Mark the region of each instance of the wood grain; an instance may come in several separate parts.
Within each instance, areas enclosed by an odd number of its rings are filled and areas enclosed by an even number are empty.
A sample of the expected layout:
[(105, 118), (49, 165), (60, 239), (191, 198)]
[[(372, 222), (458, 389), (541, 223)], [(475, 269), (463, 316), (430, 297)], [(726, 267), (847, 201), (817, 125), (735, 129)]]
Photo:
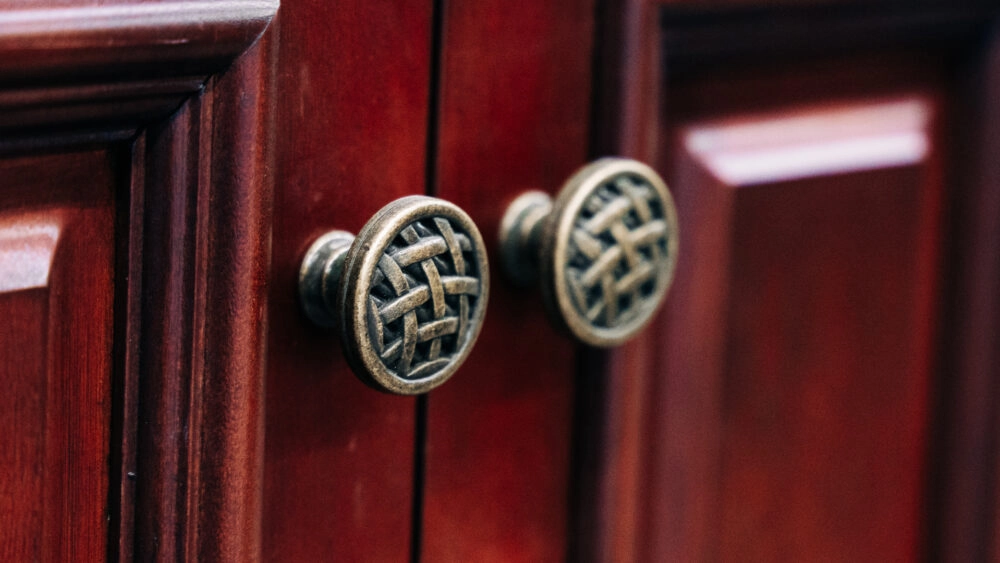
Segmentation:
[(185, 104), (171, 120), (147, 130), (137, 143), (129, 202), (134, 212), (128, 225), (129, 265), (126, 338), (139, 342), (138, 359), (126, 362), (125, 405), (137, 410), (123, 413), (125, 422), (136, 420), (135, 447), (122, 449), (125, 480), (135, 477), (135, 498), (123, 498), (122, 536), (129, 534), (129, 522), (134, 521), (134, 544), (121, 544), (120, 557), (257, 561), (261, 556), (264, 388), (267, 287), (271, 227), (273, 63), (270, 43), (265, 39), (250, 49), (227, 72), (210, 80), (204, 95)]
[[(554, 561), (566, 559), (569, 541), (571, 453), (575, 362), (572, 342), (554, 332), (544, 317), (539, 295), (507, 285), (494, 259), (489, 310), (483, 331), (465, 366), (448, 383), (430, 394), (428, 401), (423, 556), (426, 561)], [(452, 201), (468, 211), (488, 240), (495, 238), (506, 203), (526, 189), (555, 190), (586, 159), (594, 7), (591, 2), (491, 2), (448, 2), (444, 11), (438, 132), (436, 195)]]
[(0, 550), (6, 560), (102, 560), (106, 555), (112, 389), (112, 297), (114, 274), (114, 162), (107, 150), (0, 161), (0, 172), (6, 180), (0, 206), (0, 311), (6, 320), (0, 326), (0, 377), (6, 390), (1, 407), (0, 492), (6, 507)]
[[(649, 499), (646, 559), (734, 557), (807, 559), (821, 554), (837, 560), (914, 558), (925, 549), (932, 424), (937, 418), (929, 392), (935, 385), (938, 284), (938, 253), (945, 235), (941, 222), (942, 173), (940, 139), (920, 100), (899, 103), (875, 97), (853, 109), (829, 104), (811, 109), (792, 106), (764, 117), (739, 112), (721, 125), (693, 125), (678, 132), (670, 181), (675, 188), (687, 228), (681, 251), (690, 256), (667, 308), (659, 364), (664, 375), (656, 384)], [(897, 81), (896, 86), (931, 81), (934, 72)]]
[(273, 261), (270, 275), (269, 342), (263, 544), (266, 561), (404, 561), (410, 556), (414, 477), (415, 399), (381, 394), (362, 384), (345, 363), (337, 334), (312, 326), (299, 308), (296, 278), (303, 255), (314, 239), (329, 229), (357, 231), (382, 207), (397, 197), (424, 192), (431, 46), (431, 3), (414, 1), (379, 3), (359, 1), (332, 3), (322, 0), (285, 2), (276, 29), (279, 52), (275, 132), (277, 137)]
[(132, 199), (143, 201), (143, 209), (131, 218), (130, 236), (143, 242), (141, 253), (131, 258), (140, 261), (140, 279), (131, 278), (131, 284), (141, 284), (138, 325), (130, 328), (130, 333), (141, 340), (139, 362), (126, 384), (138, 388), (137, 442), (134, 465), (129, 470), (136, 481), (135, 505), (127, 501), (122, 506), (135, 512), (135, 554), (151, 553), (166, 558), (180, 558), (187, 550), (189, 531), (185, 508), (190, 486), (188, 457), (189, 453), (192, 381), (195, 377), (192, 364), (199, 351), (191, 348), (197, 344), (194, 334), (194, 276), (196, 244), (196, 201), (198, 192), (197, 133), (199, 103), (186, 106), (170, 123), (148, 132), (141, 146), (145, 152), (134, 164), (142, 167), (130, 189)]
[(0, 151), (28, 150), (59, 138), (63, 144), (103, 142), (133, 137), (138, 128), (167, 118), (185, 99), (200, 92), (210, 74), (219, 73), (258, 38), (278, 8), (277, 0), (177, 0), (154, 2), (99, 2), (75, 1), (9, 6), (0, 11), (0, 130), (4, 133)]
[[(608, 73), (635, 71), (630, 80), (650, 88), (611, 85), (598, 99), (596, 146), (656, 161), (676, 190), (686, 181), (705, 186), (717, 180), (678, 175), (678, 159), (684, 150), (674, 128), (688, 123), (762, 111), (795, 111), (802, 103), (825, 104), (833, 100), (878, 99), (904, 91), (938, 91), (950, 117), (938, 123), (937, 154), (945, 159), (950, 223), (938, 230), (938, 244), (948, 244), (947, 261), (940, 264), (940, 340), (935, 340), (927, 418), (925, 473), (919, 518), (924, 522), (914, 542), (920, 555), (957, 561), (987, 557), (991, 501), (983, 492), (994, 473), (994, 430), (987, 421), (995, 411), (989, 400), (992, 311), (992, 260), (982, 257), (995, 254), (993, 223), (975, 220), (995, 208), (995, 190), (986, 187), (993, 167), (969, 156), (990, 145), (994, 119), (983, 103), (994, 72), (982, 40), (996, 9), (977, 3), (911, 6), (814, 3), (783, 6), (727, 2), (667, 2), (615, 2), (604, 9), (628, 12), (606, 20), (612, 44), (603, 48)], [(717, 406), (708, 398), (722, 393), (711, 380), (664, 381), (662, 374), (677, 351), (649, 354), (682, 333), (670, 320), (689, 296), (674, 293), (659, 320), (635, 342), (613, 354), (609, 370), (630, 381), (593, 408), (599, 420), (590, 433), (600, 445), (588, 484), (600, 492), (585, 509), (597, 524), (592, 544), (596, 560), (660, 560), (668, 555), (691, 557), (691, 544), (668, 530), (682, 529), (708, 543), (724, 542), (714, 525), (731, 525), (701, 511), (716, 501), (703, 497), (683, 511), (664, 505), (665, 494), (711, 469), (711, 460), (729, 450), (713, 450), (705, 444), (744, 427), (707, 425), (685, 440), (666, 429), (692, 428), (691, 421)], [(729, 226), (724, 202), (714, 206), (698, 199), (703, 211), (696, 217), (682, 217), (682, 241), (690, 249), (692, 221)], [(701, 280), (698, 296), (705, 302), (702, 318), (726, 318), (726, 304), (711, 304), (712, 282)], [(658, 43), (661, 50), (651, 63), (632, 47), (639, 36)], [(712, 254), (725, 253), (727, 234), (720, 231), (701, 242)], [(664, 439), (675, 439), (672, 457), (662, 453)], [(645, 121), (635, 121), (652, 106), (660, 110)], [(654, 18), (659, 29), (648, 35), (648, 18)], [(792, 540), (771, 547), (791, 549)]]
[(272, 219), (274, 136), (273, 121), (274, 87), (274, 49), (269, 37), (249, 48), (226, 73), (216, 76), (209, 82), (207, 99), (212, 102), (211, 135), (200, 140), (211, 148), (200, 153), (199, 178), (207, 200), (198, 203), (205, 215), (202, 248), (197, 266), (204, 292), (198, 313), (202, 328), (201, 387), (198, 399), (198, 496), (190, 501), (188, 510), (197, 517), (197, 552), (189, 557), (194, 560), (253, 561), (261, 558), (262, 544), (266, 345), (268, 331), (267, 316)]
[(154, 2), (77, 2), (63, 6), (43, 5), (32, 8), (6, 9), (0, 14), (0, 79), (5, 83), (44, 79), (70, 79), (133, 76), (161, 76), (165, 74), (209, 74), (217, 71), (244, 51), (262, 32), (278, 8), (277, 0), (175, 0)]
[[(918, 100), (839, 109), (834, 107), (687, 128), (675, 182), (688, 222), (687, 255), (694, 257), (677, 283), (662, 360), (665, 367), (660, 407), (663, 413), (657, 464), (675, 476), (655, 489), (666, 526), (650, 557), (784, 559), (914, 559), (922, 549), (931, 413), (929, 395), (933, 373), (942, 189), (940, 166), (933, 153), (930, 106)], [(864, 143), (864, 154), (853, 154), (854, 143)], [(803, 154), (817, 148), (815, 161)], [(788, 168), (807, 162), (808, 170)]]
[[(45, 428), (58, 428), (41, 466), (60, 475), (45, 492), (41, 560), (102, 559), (111, 544), (110, 558), (259, 560), (260, 554), (264, 316), (270, 227), (271, 51), (265, 41), (237, 62), (232, 62), (257, 39), (277, 9), (277, 2), (196, 0), (181, 2), (70, 2), (8, 6), (0, 14), (0, 102), (3, 152), (48, 151), (82, 143), (104, 147), (94, 156), (5, 161), (5, 184), (36, 186), (36, 199), (24, 198), (24, 190), (5, 188), (0, 198), (6, 209), (26, 211), (33, 206), (73, 206), (96, 184), (106, 188), (105, 199), (63, 216), (70, 236), (58, 251), (73, 257), (70, 271), (57, 258), (52, 280), (74, 276), (88, 295), (59, 290), (49, 302), (48, 349), (32, 351), (62, 374), (77, 360), (87, 362), (83, 377), (53, 378), (47, 393), (53, 404)], [(99, 295), (92, 277), (105, 275), (120, 289), (112, 301), (110, 280)], [(115, 346), (101, 349), (100, 334), (110, 333), (111, 318), (115, 318)], [(127, 163), (128, 146), (113, 141), (131, 138), (146, 125)], [(83, 314), (99, 311), (107, 326)], [(94, 248), (77, 248), (77, 237)], [(113, 363), (115, 379), (104, 373)], [(109, 165), (107, 153), (121, 157)]]

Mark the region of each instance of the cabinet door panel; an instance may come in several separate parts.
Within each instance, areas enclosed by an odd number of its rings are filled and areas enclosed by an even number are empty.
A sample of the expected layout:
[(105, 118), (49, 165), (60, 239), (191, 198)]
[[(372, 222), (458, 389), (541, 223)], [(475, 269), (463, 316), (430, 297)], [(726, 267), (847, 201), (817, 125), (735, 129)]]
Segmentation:
[(0, 346), (0, 382), (5, 390), (0, 396), (0, 494), (5, 508), (0, 535), (0, 557), (6, 560), (100, 560), (105, 556), (107, 540), (111, 398), (114, 238), (113, 179), (111, 161), (106, 151), (16, 159), (0, 162), (0, 173), (6, 182), (0, 200)]
[[(422, 556), (427, 561), (564, 561), (570, 524), (570, 488), (575, 362), (571, 340), (554, 332), (544, 315), (539, 294), (512, 288), (502, 276), (495, 245), (491, 245), (491, 294), (484, 329), (471, 356), (454, 378), (428, 396)], [(590, 1), (568, 0), (548, 2), (527, 1), (445, 2), (440, 100), (437, 195), (466, 208), (488, 241), (494, 241), (505, 205), (526, 189), (553, 191), (586, 159), (594, 4)]]
[(682, 237), (676, 280), (661, 316), (644, 335), (612, 355), (612, 373), (629, 373), (630, 393), (607, 394), (599, 433), (609, 439), (599, 457), (591, 517), (608, 523), (597, 527), (598, 560), (909, 560), (926, 558), (983, 559), (990, 548), (995, 430), (995, 407), (981, 399), (995, 392), (995, 358), (996, 232), (995, 134), (996, 10), (973, 3), (868, 6), (709, 6), (705, 2), (624, 1), (625, 14), (610, 34), (624, 44), (604, 48), (614, 71), (639, 77), (604, 94), (596, 132), (612, 137), (611, 149), (656, 162), (677, 196)]
[(351, 371), (343, 357), (337, 334), (312, 326), (300, 309), (297, 293), (298, 269), (306, 250), (315, 238), (332, 228), (357, 232), (379, 209), (397, 197), (425, 192), (424, 180), (431, 41), (431, 2), (329, 2), (325, 0), (291, 0), (283, 2), (276, 28), (277, 62), (275, 197), (268, 351), (264, 493), (264, 559), (278, 561), (403, 561), (410, 555), (414, 475), (415, 399), (388, 395), (364, 386)]
[(934, 103), (921, 97), (892, 102), (867, 102), (731, 118), (722, 122), (694, 123), (680, 133), (674, 185), (687, 227), (682, 249), (688, 263), (678, 277), (665, 336), (661, 462), (673, 468), (669, 483), (658, 483), (660, 516), (669, 521), (659, 555), (687, 558), (811, 559), (820, 555), (842, 561), (915, 559), (922, 546), (924, 487), (928, 471), (931, 377), (932, 373), (942, 184), (933, 147)]

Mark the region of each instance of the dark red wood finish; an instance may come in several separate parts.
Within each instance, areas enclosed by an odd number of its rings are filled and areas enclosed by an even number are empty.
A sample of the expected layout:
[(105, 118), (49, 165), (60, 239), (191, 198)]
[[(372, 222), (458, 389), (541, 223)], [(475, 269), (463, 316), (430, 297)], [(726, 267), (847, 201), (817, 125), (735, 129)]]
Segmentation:
[(432, 3), (412, 1), (386, 3), (304, 0), (285, 2), (275, 30), (279, 49), (275, 132), (277, 136), (275, 217), (271, 290), (265, 476), (264, 559), (276, 561), (404, 561), (410, 556), (414, 477), (415, 399), (378, 393), (360, 382), (344, 361), (336, 333), (312, 326), (298, 307), (297, 273), (306, 248), (326, 230), (339, 229), (356, 232), (384, 205), (401, 196), (424, 192), (429, 93)]
[[(493, 246), (491, 297), (484, 330), (467, 362), (454, 378), (428, 397), (422, 557), (427, 561), (552, 561), (566, 558), (570, 511), (571, 442), (575, 363), (571, 339), (555, 333), (545, 318), (537, 292), (511, 289), (500, 273)], [(443, 15), (436, 195), (452, 201), (468, 211), (488, 240), (494, 240), (505, 205), (522, 191), (534, 188), (554, 192), (574, 170), (586, 162), (594, 5), (581, 1), (525, 2), (448, 2)]]
[(188, 98), (200, 93), (208, 75), (221, 72), (260, 35), (277, 8), (278, 0), (253, 0), (237, 3), (216, 0), (143, 2), (139, 0), (22, 2), (18, 1), (0, 11), (0, 65), (0, 150), (12, 148), (43, 148), (53, 146), (52, 138), (57, 133), (66, 141), (102, 142), (133, 138), (140, 127), (166, 119)]
[(948, 271), (954, 272), (947, 299), (950, 321), (946, 328), (944, 366), (947, 380), (955, 381), (940, 402), (947, 411), (938, 454), (944, 461), (935, 493), (941, 506), (935, 518), (941, 530), (936, 534), (932, 555), (948, 561), (977, 560), (998, 560), (1000, 556), (1000, 500), (997, 485), (1000, 449), (997, 396), (1000, 391), (1000, 339), (1000, 258), (1000, 221), (1000, 161), (996, 157), (1000, 148), (1000, 109), (996, 102), (1000, 93), (1000, 45), (995, 32), (985, 40), (981, 50), (970, 56), (957, 103), (964, 108), (960, 122), (963, 132), (952, 152), (962, 189), (953, 206), (953, 243), (949, 251)]
[(124, 450), (126, 468), (133, 455), (137, 480), (135, 515), (136, 552), (168, 558), (255, 560), (259, 558), (262, 502), (264, 349), (267, 266), (269, 261), (271, 172), (270, 73), (269, 43), (265, 40), (253, 48), (224, 75), (210, 80), (202, 97), (188, 102), (170, 122), (148, 129), (135, 146), (136, 168), (130, 193), (132, 203), (142, 202), (141, 214), (133, 215), (127, 236), (143, 245), (131, 248), (130, 260), (141, 260), (142, 281), (131, 278), (132, 289), (139, 318), (129, 317), (128, 333), (140, 339), (137, 363), (126, 368), (139, 371), (126, 380), (125, 394), (138, 393), (138, 426), (136, 450)]
[[(998, 557), (997, 297), (1000, 293), (996, 8), (985, 3), (681, 1), (349, 2), (286, 0), (271, 32), (260, 38), (279, 6), (275, 0), (12, 0), (0, 10), (0, 349), (0, 495), (5, 498), (0, 559), (464, 561), (605, 560), (985, 560)], [(653, 162), (672, 184), (681, 209), (682, 249), (678, 279), (664, 313), (639, 339), (607, 354), (580, 349), (546, 323), (537, 294), (510, 289), (495, 266), (486, 328), (470, 360), (450, 382), (423, 400), (380, 395), (351, 375), (333, 333), (311, 327), (298, 309), (295, 283), (300, 258), (312, 239), (332, 227), (356, 231), (379, 207), (404, 194), (430, 193), (462, 205), (492, 241), (506, 203), (526, 188), (554, 191), (584, 160), (613, 152)]]
[(912, 560), (923, 550), (925, 489), (929, 466), (930, 401), (939, 260), (942, 178), (935, 156), (934, 105), (921, 97), (897, 102), (873, 102), (746, 117), (744, 121), (692, 125), (683, 132), (673, 181), (688, 228), (683, 248), (690, 259), (678, 278), (660, 360), (663, 369), (656, 400), (660, 407), (651, 463), (662, 471), (651, 484), (651, 520), (665, 524), (650, 533), (649, 559), (749, 558), (754, 559)]
[(110, 151), (93, 151), (54, 156), (27, 157), (0, 162), (4, 186), (0, 198), (0, 330), (0, 380), (5, 389), (0, 406), (0, 490), (4, 507), (0, 536), (0, 557), (6, 560), (101, 560), (106, 556), (111, 417), (114, 226), (115, 159)]
[[(610, 374), (628, 374), (630, 383), (595, 406), (597, 458), (580, 488), (599, 491), (584, 508), (597, 525), (589, 556), (599, 560), (738, 559), (910, 559), (930, 556), (959, 561), (987, 559), (994, 502), (988, 494), (995, 456), (992, 397), (997, 374), (988, 359), (993, 353), (995, 230), (984, 215), (996, 208), (992, 159), (968, 156), (988, 149), (996, 123), (984, 90), (995, 72), (981, 41), (996, 12), (958, 6), (743, 9), (739, 7), (625, 2), (625, 14), (602, 34), (626, 39), (603, 49), (604, 69), (627, 68), (640, 76), (598, 91), (597, 145), (652, 160), (665, 174), (681, 204), (682, 252), (677, 284), (659, 321), (635, 343), (613, 353)], [(791, 147), (828, 154), (844, 148), (824, 145), (846, 129), (833, 110), (837, 103), (878, 104), (903, 94), (930, 101), (935, 124), (925, 133), (929, 153), (914, 165), (883, 162), (862, 150), (846, 168), (805, 165), (805, 174), (781, 180), (783, 162), (809, 162)], [(683, 139), (696, 126), (754, 122), (805, 112), (816, 120), (798, 131), (782, 124), (739, 148), (768, 180), (742, 182), (719, 175), (712, 150), (693, 151)], [(659, 44), (654, 60), (635, 55), (640, 37)], [(659, 76), (643, 94), (631, 86)], [(867, 128), (886, 124), (881, 114), (868, 120)], [(659, 105), (654, 122), (637, 119)]]
[[(5, 211), (12, 213), (69, 202), (64, 213), (66, 250), (58, 250), (51, 280), (59, 291), (48, 306), (49, 357), (79, 363), (73, 378), (54, 378), (49, 397), (54, 402), (45, 427), (58, 435), (43, 468), (58, 471), (66, 486), (47, 488), (44, 505), (62, 516), (61, 530), (45, 531), (41, 538), (50, 546), (40, 559), (197, 559), (254, 561), (260, 555), (264, 306), (270, 230), (270, 49), (264, 42), (232, 66), (228, 65), (257, 39), (277, 8), (277, 2), (200, 2), (103, 2), (69, 1), (11, 5), (0, 13), (0, 102), (3, 109), (1, 153), (40, 151), (51, 155), (33, 162), (8, 156), (3, 160)], [(38, 200), (20, 199), (10, 183), (34, 187)], [(78, 296), (61, 286), (72, 277), (88, 294)], [(59, 258), (64, 251), (74, 267), (64, 274)], [(192, 94), (202, 96), (168, 119)], [(100, 147), (93, 153), (71, 152), (81, 145)], [(105, 190), (101, 199), (93, 201), (95, 185)], [(79, 494), (60, 500), (63, 489)], [(208, 74), (225, 71), (223, 76), (208, 80)]]

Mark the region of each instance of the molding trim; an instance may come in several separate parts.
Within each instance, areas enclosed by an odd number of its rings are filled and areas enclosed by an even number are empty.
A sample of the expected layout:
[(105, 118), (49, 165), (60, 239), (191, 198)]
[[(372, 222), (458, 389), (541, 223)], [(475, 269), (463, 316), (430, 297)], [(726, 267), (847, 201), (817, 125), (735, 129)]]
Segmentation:
[(0, 152), (85, 141), (105, 141), (132, 137), (140, 127), (169, 116), (190, 96), (201, 92), (208, 77), (225, 69), (259, 38), (279, 8), (279, 0), (188, 0), (141, 4), (132, 2), (126, 4), (9, 10), (0, 12), (0, 141)]
[(661, 62), (671, 79), (726, 65), (745, 65), (773, 59), (789, 61), (883, 49), (919, 48), (940, 52), (956, 48), (966, 48), (970, 37), (982, 36), (989, 28), (997, 12), (984, 3), (969, 2), (950, 5), (933, 2), (915, 2), (911, 5), (888, 3), (879, 6), (857, 5), (778, 6), (721, 9), (665, 5), (659, 8)]

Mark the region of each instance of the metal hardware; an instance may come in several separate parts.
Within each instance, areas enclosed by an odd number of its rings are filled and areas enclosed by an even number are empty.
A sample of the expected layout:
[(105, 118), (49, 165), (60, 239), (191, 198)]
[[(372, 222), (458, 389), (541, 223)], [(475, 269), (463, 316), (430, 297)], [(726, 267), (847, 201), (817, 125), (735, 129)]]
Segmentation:
[(507, 277), (516, 285), (525, 286), (540, 283), (547, 310), (557, 325), (591, 346), (614, 346), (630, 338), (649, 322), (661, 303), (673, 279), (678, 249), (678, 229), (676, 209), (666, 184), (655, 171), (640, 162), (621, 158), (604, 158), (583, 167), (566, 182), (554, 201), (547, 193), (534, 191), (523, 193), (509, 205), (502, 220), (499, 234), (502, 265)]
[(299, 277), (300, 302), (306, 315), (318, 325), (338, 329), (347, 361), (362, 381), (378, 390), (407, 395), (424, 393), (443, 383), (458, 369), (468, 355), (481, 329), (488, 297), (489, 277), (484, 241), (469, 216), (452, 203), (424, 196), (410, 196), (394, 201), (378, 212), (355, 237), (345, 231), (332, 231), (318, 238), (304, 256)]

